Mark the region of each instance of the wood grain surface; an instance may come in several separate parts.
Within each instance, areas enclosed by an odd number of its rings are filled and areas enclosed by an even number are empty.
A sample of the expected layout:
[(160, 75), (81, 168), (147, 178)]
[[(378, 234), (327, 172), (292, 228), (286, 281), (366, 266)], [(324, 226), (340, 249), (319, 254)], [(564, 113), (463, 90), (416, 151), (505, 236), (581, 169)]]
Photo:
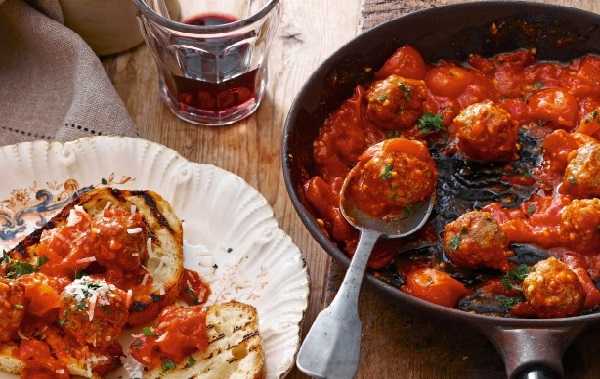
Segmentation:
[[(173, 148), (192, 161), (215, 164), (242, 177), (263, 194), (272, 206), (278, 221), (304, 253), (311, 275), (311, 295), (309, 308), (304, 325), (305, 332), (323, 306), (335, 293), (342, 270), (332, 263), (319, 246), (314, 242), (294, 211), (283, 184), (279, 158), (281, 131), (286, 114), (294, 97), (311, 72), (329, 55), (363, 28), (368, 28), (391, 17), (426, 6), (434, 6), (457, 1), (453, 0), (366, 0), (361, 9), (360, 0), (283, 0), (282, 20), (270, 57), (270, 81), (268, 95), (256, 115), (236, 125), (222, 128), (192, 126), (176, 119), (159, 100), (156, 70), (149, 50), (144, 46), (104, 60), (105, 68), (138, 127), (140, 136)], [(362, 363), (358, 378), (504, 378), (503, 365), (491, 344), (483, 337), (465, 325), (429, 319), (404, 308), (366, 284), (361, 301), (361, 315), (364, 325)], [(565, 363), (569, 378), (600, 378), (600, 360), (594, 358), (600, 354), (600, 327), (596, 327), (579, 338), (566, 353)], [(600, 0), (554, 0), (549, 2), (582, 7), (600, 12)], [(307, 377), (294, 370), (288, 378), (294, 379)]]

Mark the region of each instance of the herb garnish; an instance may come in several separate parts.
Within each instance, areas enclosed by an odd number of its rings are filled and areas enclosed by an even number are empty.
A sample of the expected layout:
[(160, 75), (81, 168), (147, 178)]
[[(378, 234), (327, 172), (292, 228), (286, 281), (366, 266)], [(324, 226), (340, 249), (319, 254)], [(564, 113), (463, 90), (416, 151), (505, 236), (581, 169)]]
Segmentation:
[(185, 367), (185, 368), (189, 368), (195, 365), (196, 364), (196, 360), (191, 356), (189, 356), (186, 362)]
[(461, 242), (461, 236), (457, 234), (458, 235), (453, 236), (450, 241), (449, 244), (449, 246), (452, 251), (456, 251), (459, 247)]
[(49, 259), (47, 256), (38, 256), (37, 259), (37, 266), (38, 268), (44, 265)]
[(533, 87), (536, 89), (540, 89), (544, 87), (544, 83), (540, 81), (537, 81), (533, 83)]
[(386, 132), (386, 137), (387, 139), (391, 138), (395, 138), (400, 136), (400, 132), (397, 130), (390, 130)]
[(400, 83), (399, 86), (404, 95), (406, 101), (410, 101), (412, 97), (412, 91), (411, 87), (404, 83)]
[(144, 326), (143, 331), (144, 336), (156, 336), (155, 332), (154, 332), (153, 328), (149, 327), (145, 327)]
[(176, 365), (173, 360), (167, 359), (162, 362), (162, 371), (165, 372), (173, 369), (177, 366)]
[(10, 279), (14, 279), (24, 275), (32, 273), (36, 271), (35, 267), (27, 262), (15, 261), (10, 264), (7, 271), (6, 277)]
[(513, 290), (522, 291), (521, 282), (525, 279), (529, 272), (529, 268), (526, 264), (521, 264), (506, 273), (500, 280), (502, 284), (505, 288), (509, 290)]
[(385, 95), (382, 95), (377, 97), (377, 101), (381, 103), (383, 103), (389, 98)]
[(425, 135), (437, 132), (443, 129), (443, 120), (441, 114), (435, 114), (430, 112), (426, 112), (417, 120), (417, 126), (421, 133)]
[(509, 309), (513, 308), (516, 305), (522, 301), (522, 298), (518, 297), (510, 297), (502, 295), (498, 295), (494, 297), (504, 308)]
[(530, 203), (527, 207), (527, 213), (530, 217), (531, 216), (536, 212), (537, 208), (537, 207), (535, 203)]
[(393, 165), (392, 163), (386, 163), (384, 166), (384, 168), (380, 175), (380, 178), (384, 180), (388, 180), (392, 177)]

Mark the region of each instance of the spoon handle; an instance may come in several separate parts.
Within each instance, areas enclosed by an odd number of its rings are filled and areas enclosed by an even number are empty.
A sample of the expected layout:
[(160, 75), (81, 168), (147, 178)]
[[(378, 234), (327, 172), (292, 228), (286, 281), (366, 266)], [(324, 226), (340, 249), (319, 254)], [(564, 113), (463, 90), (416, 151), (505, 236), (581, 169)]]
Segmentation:
[(300, 371), (317, 378), (338, 379), (350, 379), (354, 377), (358, 368), (360, 357), (360, 347), (362, 328), (358, 313), (358, 300), (365, 269), (372, 250), (381, 233), (370, 230), (362, 230), (358, 246), (339, 290), (329, 307), (325, 308), (319, 315), (312, 326), (301, 347), (297, 359), (297, 365)]

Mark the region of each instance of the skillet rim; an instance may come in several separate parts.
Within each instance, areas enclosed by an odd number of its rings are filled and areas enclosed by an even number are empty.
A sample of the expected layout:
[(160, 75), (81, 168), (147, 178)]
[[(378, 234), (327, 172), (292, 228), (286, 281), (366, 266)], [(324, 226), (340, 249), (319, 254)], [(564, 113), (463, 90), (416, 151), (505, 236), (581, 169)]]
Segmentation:
[[(340, 47), (319, 65), (317, 69), (311, 74), (295, 97), (286, 117), (282, 137), (281, 160), (284, 181), (288, 195), (299, 217), (312, 236), (326, 253), (348, 268), (351, 259), (339, 249), (337, 245), (323, 234), (314, 217), (302, 202), (297, 193), (292, 173), (293, 162), (294, 158), (289, 143), (291, 132), (295, 127), (298, 115), (302, 110), (302, 104), (307, 96), (310, 89), (310, 85), (319, 78), (322, 73), (327, 71), (344, 58), (346, 54), (356, 51), (355, 45), (384, 29), (389, 28), (392, 24), (401, 23), (412, 18), (429, 17), (433, 18), (437, 15), (442, 15), (449, 10), (469, 10), (489, 6), (507, 6), (545, 12), (549, 10), (569, 12), (575, 17), (585, 17), (597, 19), (600, 25), (600, 15), (593, 12), (573, 7), (533, 2), (529, 1), (496, 0), (462, 3), (423, 9), (388, 21), (358, 35)], [(405, 293), (396, 287), (390, 285), (376, 278), (372, 273), (367, 271), (366, 275), (367, 281), (393, 298), (400, 300), (402, 304), (420, 311), (428, 311), (431, 315), (456, 319), (484, 326), (541, 328), (548, 328), (571, 327), (600, 320), (600, 311), (594, 313), (565, 318), (547, 319), (532, 319), (508, 317), (489, 316), (434, 304)]]

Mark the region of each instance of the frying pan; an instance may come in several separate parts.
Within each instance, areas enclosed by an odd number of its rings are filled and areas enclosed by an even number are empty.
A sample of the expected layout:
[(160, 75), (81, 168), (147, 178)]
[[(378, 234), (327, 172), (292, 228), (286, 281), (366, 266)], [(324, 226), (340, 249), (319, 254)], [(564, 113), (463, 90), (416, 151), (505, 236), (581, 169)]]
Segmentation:
[[(538, 59), (567, 60), (588, 53), (600, 53), (600, 15), (573, 8), (521, 1), (487, 1), (426, 9), (388, 22), (360, 35), (337, 51), (314, 72), (295, 100), (286, 119), (283, 136), (282, 165), (285, 183), (292, 202), (305, 226), (326, 252), (345, 265), (349, 265), (349, 258), (322, 231), (303, 200), (302, 191), (303, 179), (315, 173), (312, 155), (312, 144), (325, 118), (352, 94), (355, 86), (372, 79), (372, 69), (377, 69), (401, 45), (410, 44), (416, 47), (430, 63), (442, 58), (464, 60), (470, 52), (487, 56), (524, 47), (536, 47)], [(562, 355), (573, 339), (590, 323), (600, 320), (600, 313), (560, 319), (525, 319), (494, 317), (439, 306), (408, 295), (369, 274), (366, 279), (392, 297), (422, 312), (465, 322), (478, 329), (491, 340), (503, 359), (507, 376), (512, 379), (563, 378)]]

